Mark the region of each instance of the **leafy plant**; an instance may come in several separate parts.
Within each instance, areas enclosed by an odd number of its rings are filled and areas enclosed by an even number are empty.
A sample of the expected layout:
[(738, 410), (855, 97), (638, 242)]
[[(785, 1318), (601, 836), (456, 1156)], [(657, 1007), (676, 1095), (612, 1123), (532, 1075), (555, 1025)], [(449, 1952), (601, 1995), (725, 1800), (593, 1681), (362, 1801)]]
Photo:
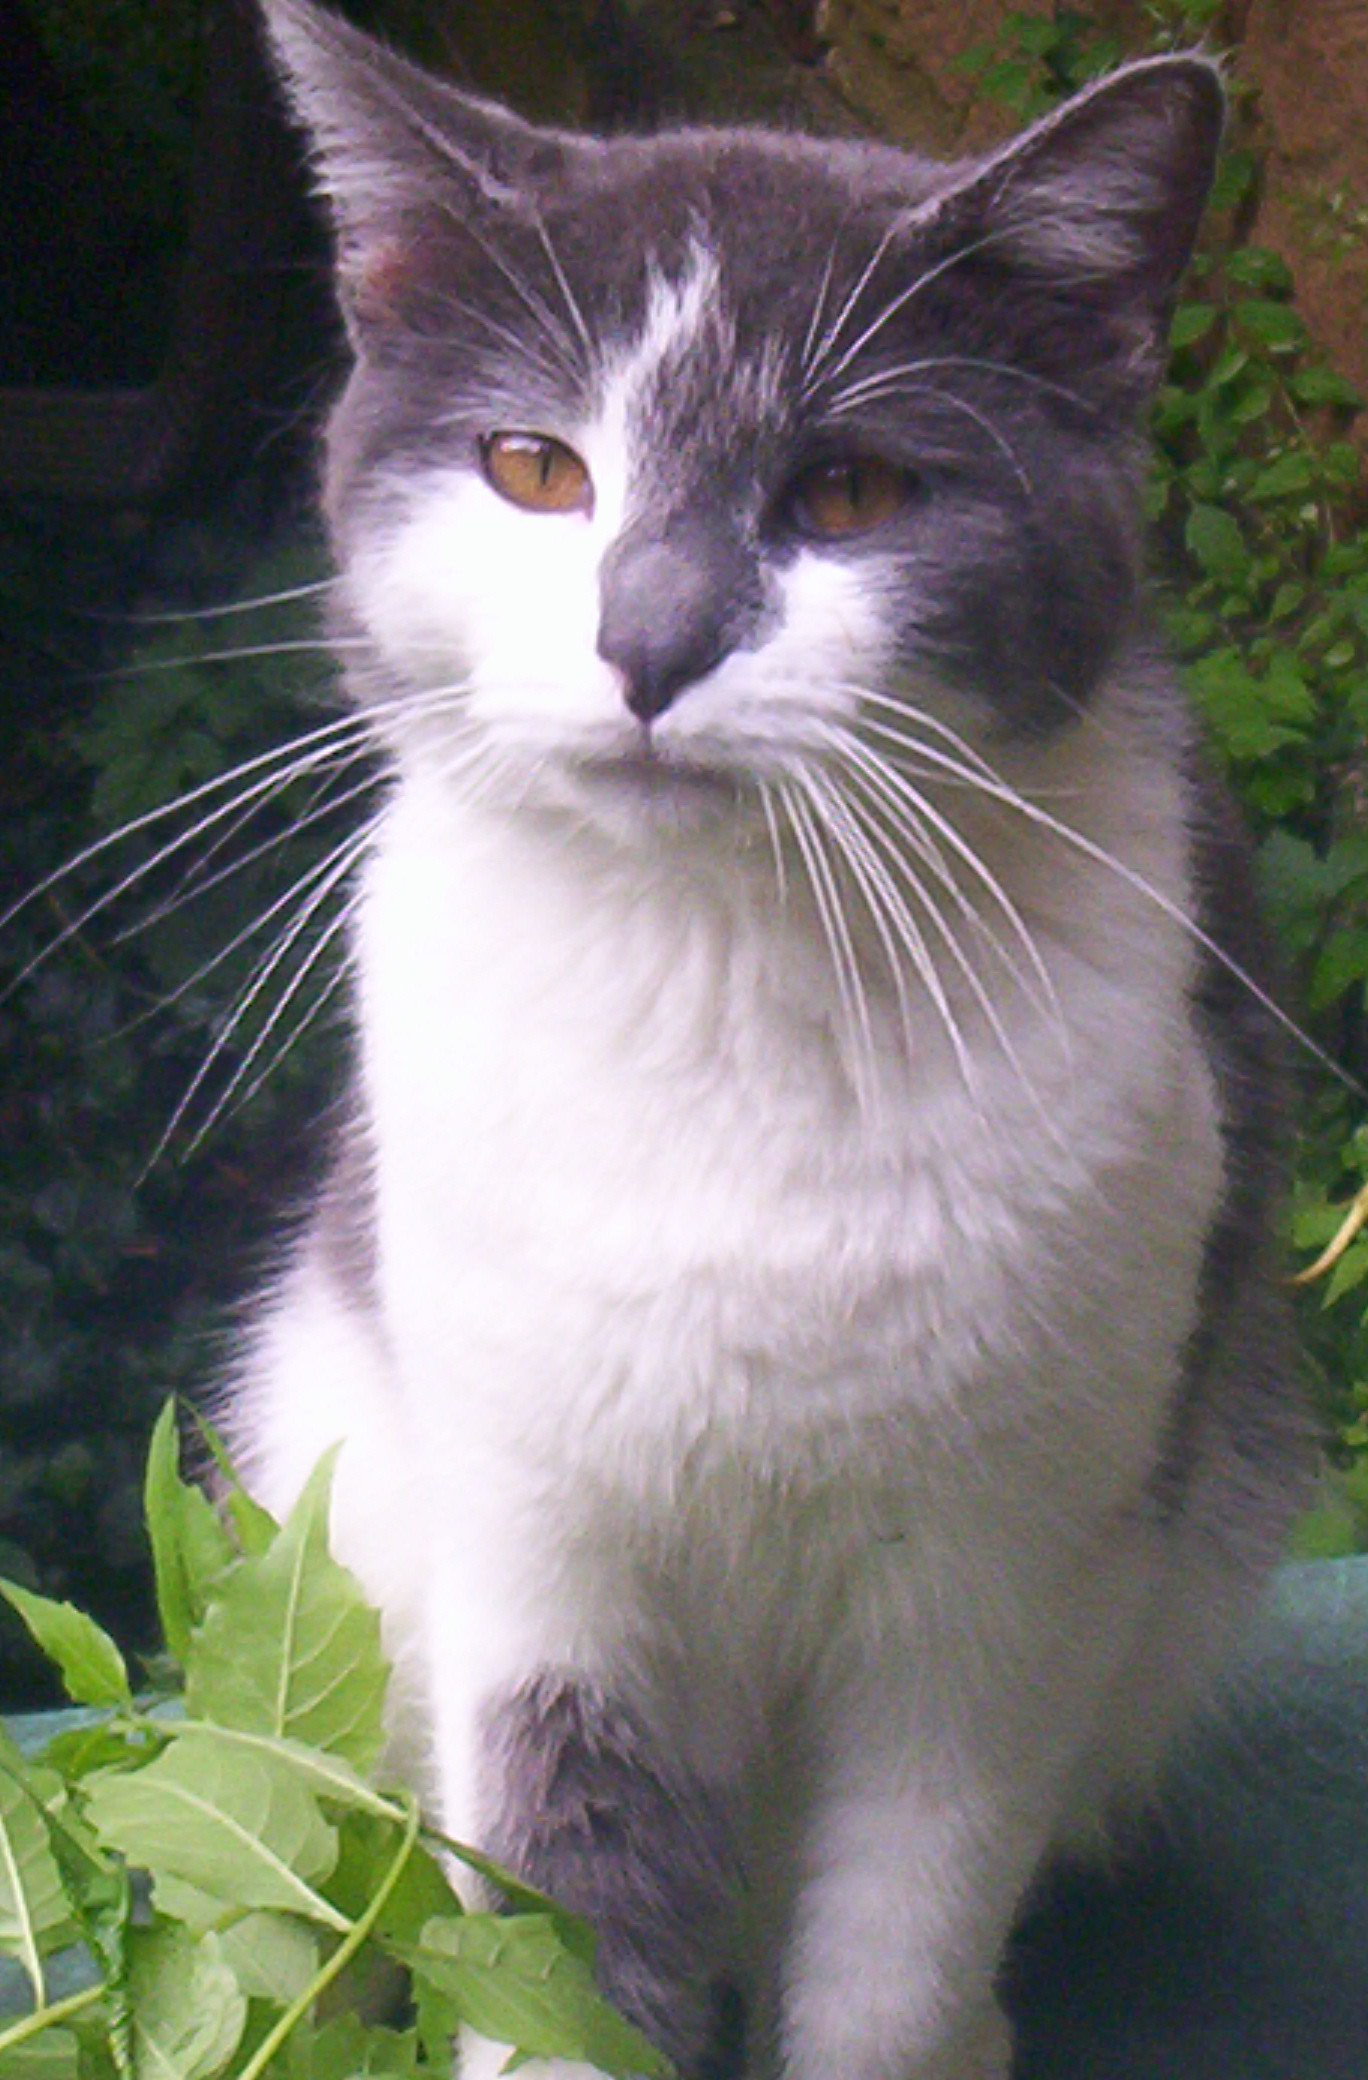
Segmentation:
[[(154, 1431), (144, 1491), (157, 1591), (177, 1688), (150, 1701), (135, 1696), (121, 1651), (93, 1619), (67, 1605), (0, 1583), (77, 1703), (93, 1708), (87, 1724), (59, 1735), (35, 1763), (0, 1734), (0, 1953), (18, 1962), (31, 1988), (29, 2012), (0, 2024), (0, 2068), (9, 2080), (213, 2080), (341, 2080), (360, 2073), (406, 2080), (450, 2072), (452, 2036), (463, 2024), (527, 2055), (586, 2061), (613, 2075), (669, 2080), (669, 2063), (598, 1995), (593, 1979), (594, 1935), (580, 1919), (425, 1823), (413, 1793), (385, 1784), (381, 1756), (386, 1673), (376, 1615), (326, 1546), (331, 1462), (317, 1468), (285, 1524), (276, 1524), (229, 1475), (220, 1509), (180, 1477), (173, 1405), (165, 1406)], [(48, 1960), (76, 1945), (87, 1983), (57, 1999), (48, 1994)], [(451, 1886), (457, 1866), (504, 1896), (503, 1914), (464, 1905)], [(375, 2015), (375, 1988), (390, 1985), (384, 2015)]]

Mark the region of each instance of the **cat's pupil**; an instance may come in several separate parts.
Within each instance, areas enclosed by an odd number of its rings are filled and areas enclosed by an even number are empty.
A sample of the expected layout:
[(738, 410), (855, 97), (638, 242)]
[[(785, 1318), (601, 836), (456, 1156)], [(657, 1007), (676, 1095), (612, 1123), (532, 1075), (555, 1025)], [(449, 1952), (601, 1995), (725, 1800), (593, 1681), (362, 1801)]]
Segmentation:
[(575, 452), (553, 436), (517, 431), (499, 431), (486, 436), (479, 445), (480, 461), (486, 480), (503, 498), (527, 511), (550, 512), (588, 511), (592, 504), (592, 485), (587, 467)]

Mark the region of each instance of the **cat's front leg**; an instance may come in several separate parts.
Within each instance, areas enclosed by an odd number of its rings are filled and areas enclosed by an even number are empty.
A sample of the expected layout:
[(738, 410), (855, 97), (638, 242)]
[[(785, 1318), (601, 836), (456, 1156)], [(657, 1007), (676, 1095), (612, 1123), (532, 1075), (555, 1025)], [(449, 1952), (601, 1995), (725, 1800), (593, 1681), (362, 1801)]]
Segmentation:
[(780, 1996), (780, 2072), (783, 2080), (1010, 2080), (1011, 2035), (994, 1997), (993, 1980), (1015, 1904), (1044, 1846), (1045, 1822), (1031, 1786), (1007, 1795), (967, 1756), (930, 1755), (891, 1698), (846, 1713), (844, 1726), (830, 1729), (827, 1772), (810, 1826)]
[[(443, 1647), (436, 1656), (436, 1727), (444, 1828), (589, 1920), (599, 1939), (595, 1970), (603, 1993), (689, 2076), (698, 2070), (709, 2045), (715, 1981), (723, 1963), (738, 1888), (734, 1796), (724, 1768), (708, 1774), (681, 1756), (678, 1731), (631, 1648), (631, 1585), (620, 1579), (578, 1602), (574, 1624), (557, 1625), (555, 1591), (545, 1588), (529, 1622), (528, 1605), (490, 1617), (500, 1597), (485, 1554), (479, 1621), (454, 1625), (454, 1598), (442, 1603)], [(466, 2032), (460, 2046), (463, 2080), (494, 2080), (510, 2051)], [(588, 2080), (591, 2068), (556, 2060), (518, 2068), (533, 2080)], [(614, 1614), (604, 1636), (585, 1636), (585, 1609)], [(558, 1579), (550, 1565), (540, 1573), (544, 1584)]]

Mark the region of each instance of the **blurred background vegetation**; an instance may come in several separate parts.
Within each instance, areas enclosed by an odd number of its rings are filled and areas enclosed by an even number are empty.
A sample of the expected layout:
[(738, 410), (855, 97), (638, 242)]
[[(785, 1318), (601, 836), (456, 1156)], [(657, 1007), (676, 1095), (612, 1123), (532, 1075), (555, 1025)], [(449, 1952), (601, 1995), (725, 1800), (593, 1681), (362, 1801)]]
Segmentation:
[[(241, 1004), (280, 943), (287, 889), (318, 890), (359, 812), (364, 768), (250, 766), (255, 800), (177, 842), (230, 797), (225, 775), (329, 719), (311, 594), (324, 569), (311, 520), (313, 429), (338, 363), (323, 247), (254, 49), (247, 1), (0, 0), (0, 55), (16, 87), (0, 206), (5, 275), (0, 288), (0, 911), (36, 890), (0, 929), (0, 1571), (91, 1608), (135, 1649), (152, 1636), (137, 1490), (146, 1432), (168, 1391), (203, 1397), (243, 1293), (309, 1181), (345, 1039), (335, 1015), (333, 905), (323, 901), (244, 1011)], [(1334, 1268), (1300, 1291), (1306, 1360), (1327, 1437), (1324, 1498), (1301, 1537), (1309, 1552), (1368, 1546), (1368, 1229), (1345, 1242), (1356, 1194), (1368, 1205), (1368, 530), (1357, 390), (1308, 325), (1286, 257), (1255, 235), (1273, 145), (1260, 133), (1258, 85), (1234, 68), (1235, 120), (1206, 244), (1176, 318), (1151, 494), (1163, 612), (1198, 707), (1255, 831), (1264, 884), (1306, 1027), (1349, 1084), (1307, 1054), (1290, 1242), (1303, 1265), (1340, 1236)], [(347, 11), (404, 39), (423, 57), (537, 112), (605, 123), (737, 110), (932, 137), (941, 148), (1002, 134), (1127, 52), (1239, 36), (1217, 0), (1013, 13), (921, 3), (605, 0), (378, 0)], [(1355, 281), (1368, 214), (1342, 184), (1304, 197), (1314, 252)], [(43, 1678), (16, 1626), (0, 1632), (0, 1694), (10, 1706), (41, 1700)], [(904, 57), (910, 22), (941, 62), (935, 77)], [(251, 614), (216, 610), (270, 596)]]

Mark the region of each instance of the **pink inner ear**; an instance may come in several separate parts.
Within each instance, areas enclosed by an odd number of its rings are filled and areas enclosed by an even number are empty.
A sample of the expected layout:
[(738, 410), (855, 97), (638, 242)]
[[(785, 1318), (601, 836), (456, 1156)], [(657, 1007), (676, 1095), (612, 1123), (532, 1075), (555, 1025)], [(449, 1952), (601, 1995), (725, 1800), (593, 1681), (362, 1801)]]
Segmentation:
[(382, 322), (395, 314), (416, 273), (419, 257), (413, 242), (392, 236), (368, 245), (351, 274), (353, 304), (358, 319), (363, 322)]

